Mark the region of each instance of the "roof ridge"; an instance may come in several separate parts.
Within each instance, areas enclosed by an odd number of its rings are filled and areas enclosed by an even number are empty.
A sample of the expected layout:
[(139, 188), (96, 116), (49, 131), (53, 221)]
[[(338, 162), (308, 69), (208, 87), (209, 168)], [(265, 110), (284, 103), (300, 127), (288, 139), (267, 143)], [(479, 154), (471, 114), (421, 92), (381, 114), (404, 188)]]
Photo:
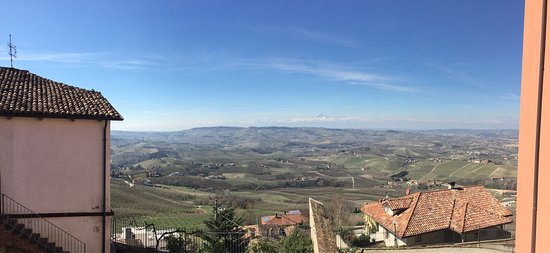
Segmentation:
[[(401, 236), (402, 237), (404, 236), (410, 224), (410, 219), (411, 221), (413, 214), (414, 216), (414, 211), (415, 211), (419, 200), (423, 192), (418, 192), (418, 195), (415, 202), (414, 203), (413, 210), (412, 208), (411, 213), (406, 222), (406, 225)], [(397, 231), (395, 231), (396, 233), (397, 235)]]
[(468, 201), (467, 200), (464, 208), (464, 217), (462, 218), (463, 220), (462, 224), (461, 233), (464, 231), (466, 220), (466, 216), (468, 208), (468, 205), (471, 203)]
[(456, 198), (453, 199), (453, 204), (451, 210), (451, 214), (449, 220), (449, 226), (448, 224), (449, 229), (453, 230), (452, 229), (451, 227), (452, 227), (453, 216), (456, 203)]
[[(450, 191), (457, 190), (457, 187), (453, 189), (438, 189), (421, 192), (424, 193), (432, 193), (439, 192)], [(483, 185), (477, 184), (479, 185), (472, 185), (460, 187), (458, 189), (465, 189), (480, 187), (484, 187), (485, 188)]]

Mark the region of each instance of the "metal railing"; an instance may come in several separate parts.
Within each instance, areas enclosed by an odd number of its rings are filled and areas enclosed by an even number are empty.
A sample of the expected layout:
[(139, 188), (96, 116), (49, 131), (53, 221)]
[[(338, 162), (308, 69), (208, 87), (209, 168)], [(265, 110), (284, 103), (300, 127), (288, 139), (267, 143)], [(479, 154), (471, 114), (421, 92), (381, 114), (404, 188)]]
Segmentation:
[(86, 244), (75, 237), (46, 219), (4, 194), (1, 194), (0, 209), (0, 215), (4, 229), (13, 231), (20, 234), (21, 236), (25, 236), (46, 252), (59, 252), (82, 253), (86, 252)]
[(171, 250), (175, 252), (193, 253), (200, 252), (218, 252), (241, 253), (246, 252), (247, 246), (251, 235), (247, 235), (245, 231), (208, 231), (200, 229), (192, 229), (162, 226), (157, 225), (144, 222), (137, 222), (134, 220), (111, 219), (111, 242), (137, 247), (153, 249), (158, 252), (171, 252)]

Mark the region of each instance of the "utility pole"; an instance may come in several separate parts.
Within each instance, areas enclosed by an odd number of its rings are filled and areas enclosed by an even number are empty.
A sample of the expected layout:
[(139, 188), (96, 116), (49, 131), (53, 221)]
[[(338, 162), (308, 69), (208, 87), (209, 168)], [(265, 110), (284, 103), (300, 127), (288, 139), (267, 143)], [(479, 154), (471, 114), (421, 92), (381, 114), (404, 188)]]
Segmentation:
[(12, 69), (13, 67), (13, 58), (16, 58), (17, 56), (17, 51), (16, 47), (12, 42), (12, 37), (10, 33), (9, 36), (9, 41), (8, 45), (10, 58), (10, 65)]

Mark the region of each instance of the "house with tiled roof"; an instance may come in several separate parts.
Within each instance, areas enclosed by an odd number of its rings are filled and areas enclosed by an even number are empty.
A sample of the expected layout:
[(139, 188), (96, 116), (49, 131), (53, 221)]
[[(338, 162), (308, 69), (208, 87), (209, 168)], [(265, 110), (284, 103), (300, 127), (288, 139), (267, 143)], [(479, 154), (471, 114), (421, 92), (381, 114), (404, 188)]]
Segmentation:
[(259, 226), (260, 233), (272, 237), (278, 237), (284, 235), (289, 235), (297, 226), (307, 224), (309, 223), (309, 216), (305, 215), (298, 211), (290, 213), (286, 212), (283, 214), (276, 214), (274, 215), (261, 217), (261, 223)]
[(482, 186), (456, 187), (452, 184), (448, 189), (423, 192), (419, 192), (401, 197), (382, 200), (375, 203), (365, 204), (361, 209), (364, 214), (367, 234), (376, 241), (383, 241), (387, 247), (410, 245), (418, 245), (475, 241), (508, 238), (511, 234), (504, 230), (504, 225), (512, 222), (512, 213), (506, 208), (489, 192)]
[(0, 193), (1, 199), (0, 218), (0, 252), (110, 252), (109, 224), (111, 215), (109, 179), (110, 163), (110, 125), (112, 120), (123, 120), (123, 118), (100, 92), (80, 88), (54, 81), (21, 69), (0, 67)]

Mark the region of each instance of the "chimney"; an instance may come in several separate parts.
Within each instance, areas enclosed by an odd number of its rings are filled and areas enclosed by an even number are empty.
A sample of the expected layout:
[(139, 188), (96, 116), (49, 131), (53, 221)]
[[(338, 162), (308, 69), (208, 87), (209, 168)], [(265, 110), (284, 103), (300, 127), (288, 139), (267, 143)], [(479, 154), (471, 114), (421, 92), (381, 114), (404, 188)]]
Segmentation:
[(447, 183), (449, 184), (448, 187), (448, 189), (455, 189), (455, 187), (456, 183), (454, 181), (452, 182)]

